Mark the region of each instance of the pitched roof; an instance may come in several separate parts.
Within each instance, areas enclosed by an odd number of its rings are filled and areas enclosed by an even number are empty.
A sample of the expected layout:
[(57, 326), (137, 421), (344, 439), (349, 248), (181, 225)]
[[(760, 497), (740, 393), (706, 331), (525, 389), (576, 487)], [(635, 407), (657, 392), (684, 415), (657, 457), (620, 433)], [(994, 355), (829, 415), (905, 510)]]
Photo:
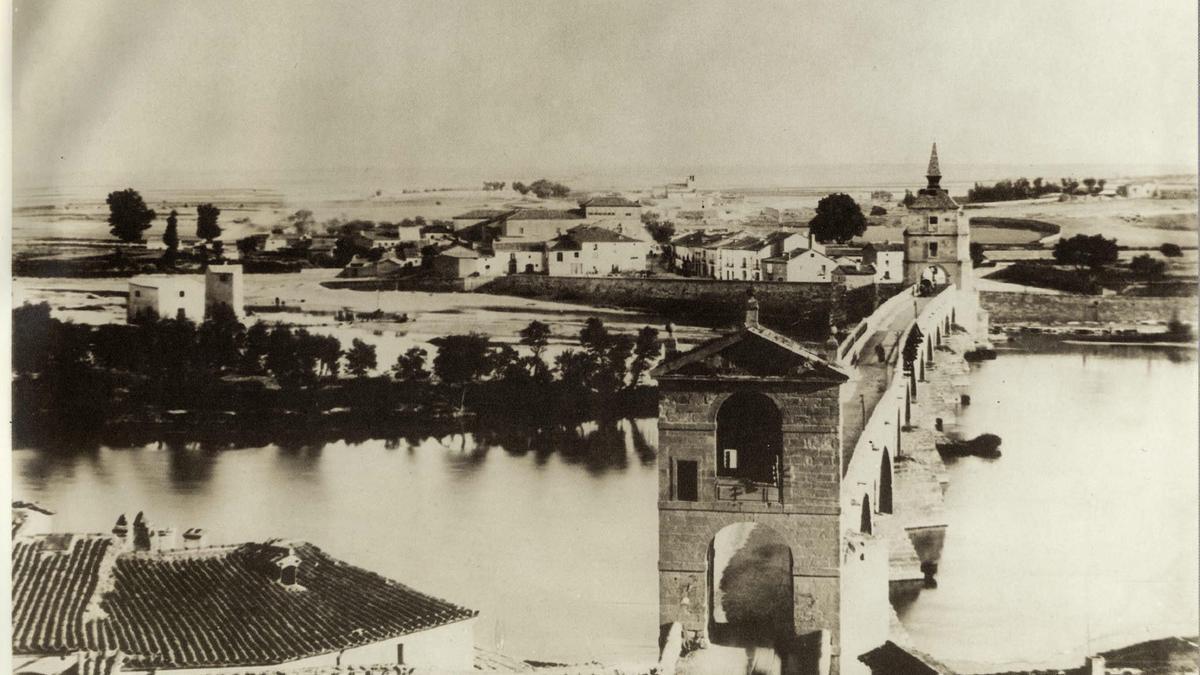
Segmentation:
[(958, 203), (945, 191), (940, 189), (933, 190), (927, 189), (921, 189), (915, 197), (914, 201), (907, 208), (910, 210), (957, 210), (959, 207)]
[(623, 197), (616, 195), (595, 197), (583, 202), (582, 206), (587, 207), (639, 207), (642, 205), (638, 202), (629, 200)]
[[(153, 553), (122, 552), (114, 537), (60, 534), (18, 539), (12, 549), (13, 626), (12, 647), (16, 654), (63, 654), (85, 650), (120, 650), (134, 669), (219, 667), (271, 665), (367, 644), (475, 617), (475, 611), (446, 602), (332, 557), (308, 543), (279, 541)], [(275, 561), (290, 551), (299, 561), (296, 587), (284, 587), (273, 575)]]
[(936, 142), (933, 142), (932, 149), (926, 176), (941, 176), (937, 152)]
[(457, 245), (453, 245), (439, 252), (437, 256), (445, 256), (455, 258), (476, 258), (483, 257), (479, 251), (471, 249), (465, 246)]
[(556, 220), (583, 219), (584, 215), (582, 211), (573, 209), (569, 210), (553, 209), (523, 209), (518, 210), (509, 217), (509, 220)]
[(955, 675), (955, 671), (922, 652), (898, 645), (890, 640), (882, 645), (858, 657), (860, 661), (867, 665), (874, 673), (885, 673), (889, 675)]
[(581, 225), (572, 228), (563, 235), (581, 243), (638, 243), (639, 241), (613, 230), (593, 225)]
[(453, 216), (453, 220), (487, 220), (497, 218), (512, 213), (514, 210), (482, 209), (475, 209), (459, 215)]
[(810, 382), (837, 385), (849, 379), (849, 375), (839, 367), (794, 340), (761, 325), (756, 320), (748, 322), (739, 332), (713, 339), (679, 355), (664, 360), (651, 373), (657, 380), (739, 380), (759, 382), (773, 381), (784, 382)]
[(720, 245), (718, 248), (732, 250), (739, 250), (758, 251), (770, 245), (759, 237), (751, 235), (746, 235), (734, 239)]
[(674, 239), (671, 243), (676, 246), (692, 247), (693, 246), (702, 246), (715, 241), (725, 238), (728, 234), (723, 234), (709, 233), (703, 230), (694, 230)]

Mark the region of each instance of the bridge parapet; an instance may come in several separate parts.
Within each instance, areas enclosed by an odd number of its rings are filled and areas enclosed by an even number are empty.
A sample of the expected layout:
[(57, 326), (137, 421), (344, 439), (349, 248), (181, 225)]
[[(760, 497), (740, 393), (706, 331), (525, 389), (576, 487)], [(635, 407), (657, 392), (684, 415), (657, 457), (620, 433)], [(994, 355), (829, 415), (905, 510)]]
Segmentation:
[(839, 365), (848, 369), (854, 367), (860, 360), (862, 353), (873, 334), (883, 326), (887, 325), (899, 313), (906, 309), (914, 294), (916, 286), (909, 286), (887, 300), (868, 316), (861, 320), (855, 328), (839, 347), (837, 352)]

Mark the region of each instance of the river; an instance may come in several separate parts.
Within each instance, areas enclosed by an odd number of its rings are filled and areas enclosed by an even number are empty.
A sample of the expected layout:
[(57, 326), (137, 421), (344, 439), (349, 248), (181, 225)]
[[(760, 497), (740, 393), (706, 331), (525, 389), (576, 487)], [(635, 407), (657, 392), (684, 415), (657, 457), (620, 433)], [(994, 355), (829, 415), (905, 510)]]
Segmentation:
[[(14, 496), (38, 501), (56, 510), (56, 530), (107, 531), (118, 514), (144, 510), (155, 525), (205, 526), (217, 544), (284, 536), (311, 541), (337, 557), (481, 611), (476, 641), (521, 658), (618, 663), (655, 660), (657, 634), (655, 421), (641, 420), (604, 431), (584, 427), (578, 436), (521, 446), (510, 437), (493, 445), (466, 433), (412, 443), (402, 440), (215, 451), (195, 446), (110, 448), (67, 454), (25, 448), (14, 451)], [(918, 647), (958, 665), (1077, 665), (1089, 640), (1096, 650), (1169, 633), (1192, 632), (1197, 621), (1196, 365), (1194, 352), (1140, 348), (1081, 347), (1058, 352), (1009, 352), (977, 367), (971, 378), (972, 405), (961, 421), (969, 432), (995, 432), (1003, 438), (1003, 457), (995, 461), (965, 459), (952, 463), (946, 510), (950, 525), (936, 590), (926, 590), (901, 616)]]

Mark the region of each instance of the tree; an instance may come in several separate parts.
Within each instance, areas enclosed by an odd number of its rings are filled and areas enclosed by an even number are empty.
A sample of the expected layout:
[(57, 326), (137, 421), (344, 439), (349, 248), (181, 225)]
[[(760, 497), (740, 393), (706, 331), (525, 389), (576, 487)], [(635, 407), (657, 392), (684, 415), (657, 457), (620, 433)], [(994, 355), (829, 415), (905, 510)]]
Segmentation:
[(819, 201), (814, 218), (809, 223), (810, 231), (816, 240), (823, 243), (833, 241), (844, 243), (866, 232), (867, 222), (859, 206), (850, 195), (842, 193), (834, 193), (823, 198)]
[(220, 213), (220, 209), (209, 202), (197, 205), (197, 228), (196, 233), (199, 238), (209, 242), (221, 236), (221, 229), (218, 224), (218, 220)]
[(310, 233), (316, 226), (312, 211), (304, 209), (301, 209), (288, 216), (285, 221), (297, 234), (302, 235)]
[(637, 386), (640, 382), (641, 377), (649, 368), (654, 359), (658, 357), (661, 351), (661, 346), (658, 339), (658, 331), (650, 326), (645, 326), (638, 332), (634, 346), (634, 357), (630, 366), (631, 386)]
[(166, 258), (169, 262), (173, 262), (177, 254), (179, 243), (179, 238), (177, 228), (177, 211), (172, 209), (166, 220), (166, 228), (163, 235), (163, 241), (167, 248)]
[(392, 368), (393, 375), (397, 380), (409, 382), (429, 380), (430, 372), (424, 367), (429, 355), (425, 349), (418, 347), (412, 347), (402, 354), (398, 356), (396, 364)]
[(377, 367), (376, 347), (356, 338), (352, 342), (351, 347), (346, 353), (347, 371), (356, 376), (361, 377)]
[(883, 207), (878, 205), (871, 206), (870, 215), (873, 216), (883, 216), (887, 214), (887, 210)]
[(1111, 264), (1117, 261), (1119, 252), (1116, 239), (1106, 239), (1100, 234), (1089, 236), (1080, 234), (1067, 239), (1060, 239), (1054, 246), (1053, 253), (1055, 260), (1061, 264), (1069, 264), (1097, 269), (1107, 264)]
[(551, 328), (548, 324), (535, 320), (522, 329), (519, 333), (520, 338), (519, 342), (530, 349), (534, 357), (540, 360), (552, 333)]
[(901, 202), (905, 207), (910, 207), (914, 203), (916, 198), (914, 194), (910, 190), (906, 190), (905, 195)]
[(143, 232), (150, 227), (151, 222), (157, 217), (156, 212), (146, 206), (141, 195), (131, 187), (121, 191), (116, 191), (109, 194), (106, 201), (110, 210), (108, 220), (111, 234), (124, 242), (131, 243), (141, 241)]
[(1166, 268), (1166, 263), (1147, 254), (1142, 254), (1133, 258), (1130, 263), (1130, 270), (1139, 276), (1148, 279), (1155, 279), (1164, 275)]
[(917, 325), (913, 324), (912, 329), (902, 349), (902, 356), (904, 365), (906, 369), (911, 369), (916, 360), (919, 356), (924, 336)]
[(644, 226), (647, 231), (656, 242), (660, 244), (668, 244), (675, 234), (676, 229), (673, 222), (661, 220), (657, 212), (650, 211), (643, 213), (641, 219)]
[(1167, 257), (1179, 257), (1183, 255), (1182, 249), (1179, 245), (1172, 243), (1163, 243), (1159, 249), (1162, 254)]
[(441, 381), (452, 384), (462, 384), (479, 380), (489, 374), (489, 354), (491, 346), (489, 336), (477, 333), (442, 336), (431, 341), (439, 350), (433, 362), (434, 373)]
[(1095, 178), (1089, 177), (1082, 181), (1087, 190), (1088, 193), (1091, 194), (1095, 192), (1095, 187), (1097, 182)]
[(522, 195), (529, 194), (530, 188), (522, 182), (518, 181), (512, 181), (512, 188), (516, 191)]

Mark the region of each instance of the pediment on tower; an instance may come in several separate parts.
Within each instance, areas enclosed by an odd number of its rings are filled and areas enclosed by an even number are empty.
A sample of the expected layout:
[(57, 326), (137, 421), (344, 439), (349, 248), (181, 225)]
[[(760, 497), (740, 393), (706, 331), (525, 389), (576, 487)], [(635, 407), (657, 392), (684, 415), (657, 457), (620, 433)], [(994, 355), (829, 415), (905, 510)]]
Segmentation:
[(753, 325), (744, 328), (737, 333), (712, 340), (684, 353), (668, 358), (653, 371), (653, 376), (660, 380), (762, 381), (762, 380), (840, 384), (848, 379), (848, 375), (836, 365), (791, 339), (761, 326)]

